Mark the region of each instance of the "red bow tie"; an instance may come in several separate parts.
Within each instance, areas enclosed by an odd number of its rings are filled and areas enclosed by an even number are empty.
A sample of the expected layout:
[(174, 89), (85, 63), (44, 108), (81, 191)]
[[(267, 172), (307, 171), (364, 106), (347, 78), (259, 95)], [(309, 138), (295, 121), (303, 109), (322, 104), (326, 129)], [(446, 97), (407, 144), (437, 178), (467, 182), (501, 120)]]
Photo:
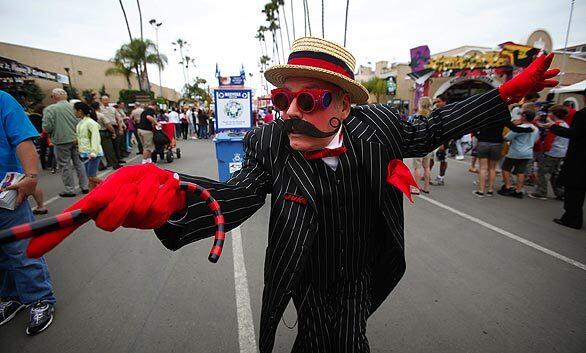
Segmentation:
[(308, 151), (303, 153), (304, 157), (308, 160), (315, 160), (327, 157), (339, 156), (340, 155), (346, 153), (347, 149), (344, 145), (340, 147), (332, 149), (325, 148), (321, 150), (313, 151)]
[(410, 186), (413, 186), (419, 189), (417, 182), (414, 179), (408, 167), (399, 159), (395, 159), (390, 161), (387, 167), (387, 175), (386, 180), (388, 184), (392, 185), (397, 188), (407, 196), (409, 200), (413, 203)]

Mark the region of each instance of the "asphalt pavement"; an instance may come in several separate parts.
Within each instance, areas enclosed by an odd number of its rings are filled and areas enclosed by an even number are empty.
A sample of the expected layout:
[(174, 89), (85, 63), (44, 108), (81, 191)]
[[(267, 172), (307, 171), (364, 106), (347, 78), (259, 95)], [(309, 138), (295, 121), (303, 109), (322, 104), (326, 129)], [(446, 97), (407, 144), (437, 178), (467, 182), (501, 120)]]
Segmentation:
[[(467, 162), (450, 160), (445, 186), (431, 186), (431, 194), (415, 198), (414, 205), (405, 200), (405, 227), (407, 272), (393, 293), (369, 320), (367, 332), (372, 352), (475, 352), (580, 353), (586, 351), (586, 230), (565, 229), (553, 223), (552, 219), (561, 215), (562, 203), (556, 200), (514, 199), (500, 196), (477, 198), (472, 193), (475, 175), (467, 172)], [(222, 257), (216, 265), (206, 260), (212, 242), (209, 238), (172, 253), (164, 248), (151, 231), (128, 229), (107, 233), (87, 223), (47, 256), (57, 300), (54, 323), (41, 335), (29, 337), (24, 333), (28, 316), (24, 311), (8, 324), (0, 327), (0, 352), (73, 352), (254, 352), (258, 338), (263, 276), (264, 251), (267, 245), (269, 205), (265, 206), (228, 237)], [(186, 173), (217, 178), (214, 144), (210, 140), (180, 141), (182, 158), (159, 166)], [(57, 197), (62, 185), (59, 175), (43, 174), (40, 180), (51, 215), (55, 214), (76, 200)], [(296, 334), (295, 323), (295, 311), (290, 304), (278, 329), (274, 352), (290, 352)]]

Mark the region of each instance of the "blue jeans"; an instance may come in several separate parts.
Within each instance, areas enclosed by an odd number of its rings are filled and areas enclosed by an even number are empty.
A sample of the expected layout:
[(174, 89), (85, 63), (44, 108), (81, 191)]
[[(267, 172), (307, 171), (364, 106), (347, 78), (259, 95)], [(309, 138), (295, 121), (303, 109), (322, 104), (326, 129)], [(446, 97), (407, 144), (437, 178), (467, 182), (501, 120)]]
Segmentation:
[(198, 125), (199, 130), (198, 131), (198, 138), (201, 139), (207, 138), (207, 125)]
[(86, 158), (82, 158), (83, 163), (88, 177), (95, 177), (97, 174), (98, 168), (102, 157), (100, 156), (97, 157), (93, 159)]
[[(23, 303), (27, 304), (42, 300), (49, 302), (54, 304), (56, 300), (53, 293), (52, 283), (46, 262), (44, 257), (37, 259), (31, 259), (26, 256), (26, 248), (28, 244), (28, 240), (22, 240), (16, 242), (0, 244), (0, 297), (7, 298), (16, 299)], [(29, 203), (25, 201), (16, 210), (12, 211), (0, 208), (0, 229), (3, 229), (29, 222), (34, 220)]]

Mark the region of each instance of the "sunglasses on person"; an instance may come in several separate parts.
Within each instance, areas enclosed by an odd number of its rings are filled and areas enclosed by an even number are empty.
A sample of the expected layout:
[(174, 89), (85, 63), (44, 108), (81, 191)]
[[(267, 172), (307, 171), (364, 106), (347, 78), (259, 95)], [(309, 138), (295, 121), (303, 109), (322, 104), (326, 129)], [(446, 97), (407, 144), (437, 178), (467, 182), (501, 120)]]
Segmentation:
[(325, 89), (304, 89), (294, 92), (286, 88), (278, 88), (271, 91), (271, 99), (274, 107), (280, 111), (287, 111), (293, 99), (297, 98), (297, 105), (300, 111), (307, 114), (319, 109), (323, 110), (328, 108), (332, 102), (333, 98), (333, 95), (336, 91)]

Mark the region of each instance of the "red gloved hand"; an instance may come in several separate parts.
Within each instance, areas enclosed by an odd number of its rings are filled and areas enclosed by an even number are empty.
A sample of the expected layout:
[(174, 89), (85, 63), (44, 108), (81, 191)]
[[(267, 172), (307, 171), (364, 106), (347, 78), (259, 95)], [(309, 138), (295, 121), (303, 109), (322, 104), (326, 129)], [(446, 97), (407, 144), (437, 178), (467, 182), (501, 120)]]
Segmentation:
[(553, 53), (548, 55), (541, 55), (536, 59), (526, 68), (510, 80), (506, 82), (499, 87), (499, 93), (502, 99), (507, 103), (514, 103), (520, 101), (526, 94), (540, 91), (546, 87), (554, 87), (558, 84), (558, 80), (549, 80), (560, 73), (559, 68), (548, 70), (554, 57)]
[[(160, 169), (153, 164), (148, 164), (123, 167), (111, 175), (85, 197), (69, 207), (65, 211), (80, 209), (91, 217), (99, 228), (109, 231), (113, 231), (120, 226), (143, 229), (152, 229), (161, 227), (171, 216), (185, 208), (185, 192), (179, 189), (179, 181), (172, 172)], [(27, 249), (27, 257), (39, 257), (53, 248), (81, 225), (76, 225), (67, 228), (44, 234), (31, 240)]]

